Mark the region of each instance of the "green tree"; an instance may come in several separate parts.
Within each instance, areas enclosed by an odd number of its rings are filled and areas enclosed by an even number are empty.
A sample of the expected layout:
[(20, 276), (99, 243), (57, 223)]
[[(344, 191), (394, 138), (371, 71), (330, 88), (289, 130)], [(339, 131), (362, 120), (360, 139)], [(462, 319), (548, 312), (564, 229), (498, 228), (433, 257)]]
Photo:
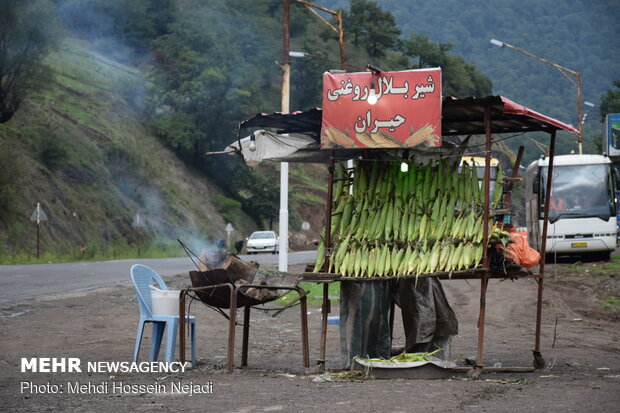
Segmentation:
[(233, 181), (238, 189), (238, 194), (243, 198), (243, 205), (242, 209), (250, 216), (254, 217), (259, 225), (263, 221), (272, 219), (278, 216), (279, 204), (279, 190), (278, 181), (274, 179), (271, 174), (258, 173), (247, 166), (238, 168)]
[(616, 89), (610, 89), (605, 92), (601, 97), (600, 111), (601, 117), (601, 121), (604, 121), (607, 114), (614, 113), (620, 113), (620, 80), (613, 81), (613, 87)]
[(60, 36), (59, 24), (54, 14), (54, 6), (49, 0), (3, 0), (1, 4), (0, 19), (0, 123), (8, 122), (17, 110), (29, 91), (35, 87), (41, 69), (40, 62), (57, 43)]
[(414, 34), (408, 39), (402, 41), (400, 48), (403, 54), (411, 58), (416, 59), (418, 68), (431, 67), (439, 67), (445, 65), (446, 57), (447, 52), (451, 50), (453, 46), (447, 43), (432, 43), (427, 36), (416, 35)]
[(57, 0), (60, 4), (58, 14), (63, 22), (75, 35), (95, 41), (99, 49), (116, 57), (120, 57), (131, 49), (131, 54), (139, 55), (147, 51), (150, 41), (169, 32), (170, 25), (175, 21), (178, 5), (178, 0)]
[(401, 32), (396, 25), (394, 17), (390, 12), (386, 12), (381, 9), (376, 2), (367, 0), (351, 0), (349, 11), (344, 13), (343, 19), (344, 19), (345, 30), (353, 35), (353, 41), (355, 46), (362, 44), (371, 57), (378, 57), (385, 56), (385, 49), (394, 49), (399, 43), (399, 36)]
[(474, 96), (486, 96), (490, 94), (492, 90), (492, 84), (490, 80), (476, 69), (474, 66), (466, 62), (461, 56), (453, 55), (448, 53), (452, 48), (452, 44), (442, 43), (432, 43), (427, 36), (413, 35), (408, 39), (404, 40), (401, 45), (400, 49), (405, 56), (413, 59), (412, 67), (422, 68), (427, 67), (442, 67), (443, 89), (445, 94), (459, 97)]

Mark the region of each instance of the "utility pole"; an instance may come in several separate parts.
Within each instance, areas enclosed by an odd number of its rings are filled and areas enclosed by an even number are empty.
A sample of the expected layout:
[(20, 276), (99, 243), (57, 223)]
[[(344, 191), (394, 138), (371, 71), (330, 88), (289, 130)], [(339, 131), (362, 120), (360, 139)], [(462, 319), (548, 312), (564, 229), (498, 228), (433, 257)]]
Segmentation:
[[(583, 154), (582, 120), (581, 89), (581, 77), (580, 72), (567, 68), (549, 60), (538, 56), (532, 53), (520, 48), (495, 39), (491, 39), (490, 43), (496, 46), (509, 48), (524, 54), (552, 66), (562, 73), (577, 89), (577, 127), (579, 132), (578, 137), (578, 153)], [(574, 76), (574, 78), (570, 76), (570, 75)]]
[[(302, 4), (311, 12), (316, 16), (324, 23), (337, 33), (338, 35), (340, 51), (340, 62), (342, 70), (346, 70), (347, 66), (345, 55), (344, 33), (343, 26), (342, 11), (340, 10), (336, 11), (317, 5), (305, 0), (297, 0), (298, 3)], [(322, 16), (314, 9), (322, 11), (331, 15), (336, 19), (338, 26), (337, 28), (331, 23)]]
[[(279, 222), (279, 250), (278, 269), (282, 272), (286, 272), (288, 268), (288, 179), (289, 171), (288, 162), (281, 162), (280, 173), (280, 199)], [(290, 68), (289, 45), (290, 41), (289, 30), (290, 6), (290, 0), (284, 0), (283, 17), (283, 46), (284, 58), (282, 66), (283, 76), (282, 80), (281, 113), (289, 113), (290, 93)]]

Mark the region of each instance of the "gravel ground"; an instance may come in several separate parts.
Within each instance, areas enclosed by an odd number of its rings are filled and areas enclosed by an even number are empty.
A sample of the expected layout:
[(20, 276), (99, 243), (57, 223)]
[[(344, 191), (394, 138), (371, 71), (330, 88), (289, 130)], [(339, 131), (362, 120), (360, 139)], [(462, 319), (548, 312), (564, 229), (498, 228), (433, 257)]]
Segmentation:
[[(620, 312), (617, 308), (603, 308), (598, 297), (620, 296), (619, 277), (598, 274), (596, 263), (579, 266), (560, 264), (548, 266), (543, 307), (542, 334), (542, 352), (547, 364), (546, 369), (530, 373), (484, 373), (479, 380), (470, 380), (465, 373), (454, 374), (450, 379), (370, 379), (358, 374), (332, 374), (319, 380), (314, 368), (305, 371), (302, 366), (298, 307), (287, 310), (275, 318), (261, 311), (252, 311), (248, 368), (239, 369), (242, 328), (238, 326), (236, 347), (237, 367), (231, 375), (226, 370), (227, 319), (201, 304), (192, 306), (192, 312), (198, 319), (197, 366), (183, 373), (120, 373), (104, 372), (42, 373), (20, 372), (21, 358), (42, 357), (78, 357), (84, 367), (88, 362), (109, 361), (131, 361), (139, 312), (132, 287), (125, 285), (13, 304), (0, 308), (0, 397), (3, 411), (17, 412), (44, 411), (124, 412), (161, 411), (242, 412), (267, 411), (373, 411), (392, 412), (431, 411), (446, 412), (470, 410), (483, 411), (608, 412), (620, 410), (620, 335), (618, 331)], [(492, 280), (488, 287), (485, 340), (485, 366), (530, 367), (533, 361), (536, 285), (534, 280), (505, 281)], [(476, 354), (479, 282), (454, 280), (442, 282), (459, 320), (459, 335), (454, 337), (452, 354), (460, 365)], [(310, 347), (311, 366), (315, 365), (319, 350), (320, 309), (309, 307)], [(327, 368), (339, 368), (338, 326), (328, 327)], [(397, 313), (394, 337), (394, 346), (404, 345), (404, 333)], [(168, 285), (180, 288), (188, 283), (188, 275), (167, 277)], [(148, 352), (150, 328), (143, 341), (141, 361)], [(338, 304), (332, 302), (333, 314), (337, 314)]]

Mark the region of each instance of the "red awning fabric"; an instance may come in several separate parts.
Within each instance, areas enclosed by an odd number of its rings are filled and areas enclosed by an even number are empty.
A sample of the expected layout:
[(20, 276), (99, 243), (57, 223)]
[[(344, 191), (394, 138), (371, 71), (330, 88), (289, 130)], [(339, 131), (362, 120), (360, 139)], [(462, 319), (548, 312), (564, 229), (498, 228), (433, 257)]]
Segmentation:
[(579, 131), (570, 124), (566, 124), (555, 119), (547, 116), (516, 103), (506, 97), (500, 96), (504, 104), (504, 113), (524, 115), (533, 118), (546, 122), (555, 126), (559, 128), (570, 132), (575, 134), (579, 134)]
[(444, 97), (442, 104), (442, 135), (446, 136), (455, 135), (465, 135), (486, 134), (484, 123), (484, 111), (487, 106), (491, 108), (491, 133), (511, 133), (541, 131), (548, 132), (561, 129), (578, 135), (578, 131), (573, 126), (539, 113), (502, 96), (490, 96), (482, 98), (470, 97), (459, 99), (452, 97)]

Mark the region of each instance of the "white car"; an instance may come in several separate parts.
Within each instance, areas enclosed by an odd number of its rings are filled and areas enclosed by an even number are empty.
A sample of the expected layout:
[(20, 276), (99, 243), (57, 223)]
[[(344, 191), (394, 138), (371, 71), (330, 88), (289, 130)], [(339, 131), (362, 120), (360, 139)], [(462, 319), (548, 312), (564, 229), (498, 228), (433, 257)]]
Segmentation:
[(279, 239), (277, 235), (274, 231), (257, 231), (252, 233), (250, 237), (247, 240), (246, 248), (248, 254), (263, 252), (270, 252), (275, 255), (279, 250)]

